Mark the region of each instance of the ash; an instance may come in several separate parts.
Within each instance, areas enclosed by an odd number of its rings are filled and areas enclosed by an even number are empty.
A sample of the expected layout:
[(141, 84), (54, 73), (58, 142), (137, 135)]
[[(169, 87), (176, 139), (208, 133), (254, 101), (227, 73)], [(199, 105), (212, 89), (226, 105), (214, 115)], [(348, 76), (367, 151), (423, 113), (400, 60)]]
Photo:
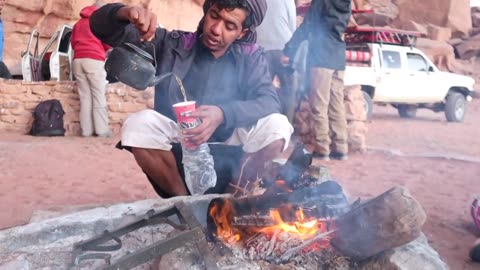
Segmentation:
[(222, 257), (218, 263), (219, 269), (243, 269), (247, 270), (260, 269), (301, 269), (309, 270), (313, 269), (326, 270), (355, 270), (359, 267), (350, 259), (340, 255), (330, 247), (327, 240), (318, 242), (298, 250), (298, 252), (287, 259), (284, 255), (290, 251), (296, 249), (304, 243), (305, 241), (292, 236), (288, 233), (276, 231), (273, 235), (259, 234), (253, 236), (242, 243), (228, 244), (228, 246), (231, 250), (231, 255)]

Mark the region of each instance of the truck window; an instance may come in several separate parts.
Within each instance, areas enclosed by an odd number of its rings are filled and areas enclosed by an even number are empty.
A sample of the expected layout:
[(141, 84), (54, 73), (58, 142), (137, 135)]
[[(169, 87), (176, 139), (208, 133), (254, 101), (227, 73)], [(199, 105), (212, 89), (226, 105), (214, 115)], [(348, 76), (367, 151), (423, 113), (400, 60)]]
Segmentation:
[(395, 51), (382, 51), (383, 63), (384, 67), (388, 69), (400, 69), (401, 67), (401, 60), (400, 53)]
[(428, 66), (426, 61), (421, 55), (413, 53), (407, 53), (408, 65), (408, 69), (411, 71), (422, 71), (424, 72), (428, 70)]

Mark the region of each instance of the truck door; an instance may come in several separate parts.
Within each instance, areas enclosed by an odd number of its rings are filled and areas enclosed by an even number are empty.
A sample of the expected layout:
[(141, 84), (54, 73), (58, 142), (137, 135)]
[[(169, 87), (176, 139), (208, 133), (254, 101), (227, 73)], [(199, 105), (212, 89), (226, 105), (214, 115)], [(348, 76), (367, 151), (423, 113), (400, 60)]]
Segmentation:
[(378, 102), (402, 102), (405, 98), (406, 93), (407, 89), (405, 87), (404, 83), (407, 77), (406, 71), (403, 67), (402, 62), (402, 56), (400, 52), (386, 49), (381, 51), (381, 55), (382, 59), (381, 65), (380, 72), (375, 93), (375, 97), (374, 100)]
[(414, 101), (418, 103), (426, 102), (430, 102), (438, 96), (438, 94), (435, 94), (439, 81), (435, 79), (435, 74), (429, 71), (430, 66), (426, 60), (423, 56), (417, 53), (412, 52), (407, 54), (407, 64), (409, 76), (408, 84), (409, 84), (411, 91), (409, 90), (410, 100)]

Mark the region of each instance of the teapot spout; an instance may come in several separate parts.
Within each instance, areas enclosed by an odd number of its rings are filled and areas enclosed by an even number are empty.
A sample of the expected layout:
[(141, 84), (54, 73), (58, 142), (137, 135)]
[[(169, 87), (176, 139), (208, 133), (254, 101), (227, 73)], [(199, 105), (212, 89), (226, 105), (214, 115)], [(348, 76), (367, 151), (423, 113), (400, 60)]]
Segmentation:
[(164, 79), (172, 75), (175, 75), (171, 72), (167, 72), (169, 73), (165, 73), (161, 75), (154, 77), (148, 85), (149, 87), (154, 86), (161, 82)]

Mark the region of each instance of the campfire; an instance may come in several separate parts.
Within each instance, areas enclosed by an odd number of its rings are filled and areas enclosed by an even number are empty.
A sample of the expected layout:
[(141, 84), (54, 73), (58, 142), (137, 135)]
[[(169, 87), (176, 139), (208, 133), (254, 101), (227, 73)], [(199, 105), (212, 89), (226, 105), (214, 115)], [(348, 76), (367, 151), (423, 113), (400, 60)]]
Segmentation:
[[(357, 263), (363, 263), (385, 252), (412, 242), (421, 235), (421, 228), (427, 216), (419, 204), (404, 187), (396, 187), (374, 198), (364, 202), (349, 203), (340, 184), (332, 180), (322, 176), (323, 167), (311, 165), (312, 159), (311, 154), (298, 144), (285, 164), (278, 164), (271, 168), (261, 184), (266, 190), (262, 195), (251, 195), (240, 198), (229, 196), (220, 196), (209, 200), (201, 207), (195, 210), (203, 219), (204, 223), (200, 224), (195, 217), (193, 209), (179, 202), (164, 211), (149, 213), (147, 218), (76, 244), (73, 253), (73, 264), (88, 263), (92, 260), (105, 260), (106, 266), (97, 269), (130, 269), (159, 256), (168, 257), (169, 252), (184, 246), (189, 242), (199, 251), (199, 257), (206, 269), (230, 269), (228, 265), (242, 265), (252, 261), (265, 270), (282, 264), (289, 269), (357, 269)], [(123, 238), (146, 226), (168, 224), (178, 232), (121, 257), (114, 255), (121, 251)], [(243, 269), (259, 269), (254, 266)], [(167, 260), (164, 266), (170, 265)], [(173, 261), (177, 261), (176, 254)]]
[(260, 259), (277, 263), (283, 263), (287, 262), (297, 255), (303, 255), (320, 252), (325, 249), (330, 249), (330, 240), (335, 232), (335, 220), (337, 216), (348, 211), (349, 207), (346, 198), (340, 185), (333, 181), (319, 182), (318, 175), (311, 173), (320, 170), (311, 170), (311, 154), (299, 145), (294, 151), (285, 165), (276, 168), (276, 173), (269, 173), (272, 177), (265, 179), (264, 186), (268, 187), (265, 194), (237, 199), (233, 198), (221, 198), (213, 200), (209, 205), (207, 223), (210, 240), (221, 242), (233, 249), (241, 250), (244, 256), (250, 259)]
[(231, 202), (227, 201), (223, 202), (218, 201), (210, 207), (209, 214), (215, 222), (216, 229), (213, 233), (219, 240), (233, 248), (240, 248), (244, 250), (246, 256), (251, 259), (261, 259), (274, 262), (286, 262), (293, 256), (299, 253), (306, 254), (310, 252), (318, 252), (329, 246), (329, 241), (331, 234), (335, 231), (331, 228), (332, 220), (322, 219), (308, 218), (302, 209), (295, 210), (290, 207), (286, 207), (279, 209), (272, 209), (266, 216), (260, 216), (252, 215), (239, 217), (235, 216), (235, 211)]
[(345, 258), (349, 261), (360, 261), (390, 249), (410, 242), (420, 234), (420, 228), (425, 220), (425, 214), (419, 205), (404, 188), (395, 188), (365, 203), (356, 202), (349, 204), (342, 188), (337, 182), (330, 180), (326, 181), (320, 180), (319, 173), (320, 168), (311, 165), (311, 155), (300, 144), (294, 151), (285, 165), (276, 168), (276, 173), (270, 173), (263, 184), (266, 190), (265, 194), (238, 198), (217, 198), (210, 202), (207, 215), (207, 233), (210, 241), (224, 244), (240, 256), (252, 260), (261, 260), (276, 264), (284, 264), (294, 262), (304, 265), (308, 257), (320, 257), (324, 260), (335, 261), (339, 258)]

